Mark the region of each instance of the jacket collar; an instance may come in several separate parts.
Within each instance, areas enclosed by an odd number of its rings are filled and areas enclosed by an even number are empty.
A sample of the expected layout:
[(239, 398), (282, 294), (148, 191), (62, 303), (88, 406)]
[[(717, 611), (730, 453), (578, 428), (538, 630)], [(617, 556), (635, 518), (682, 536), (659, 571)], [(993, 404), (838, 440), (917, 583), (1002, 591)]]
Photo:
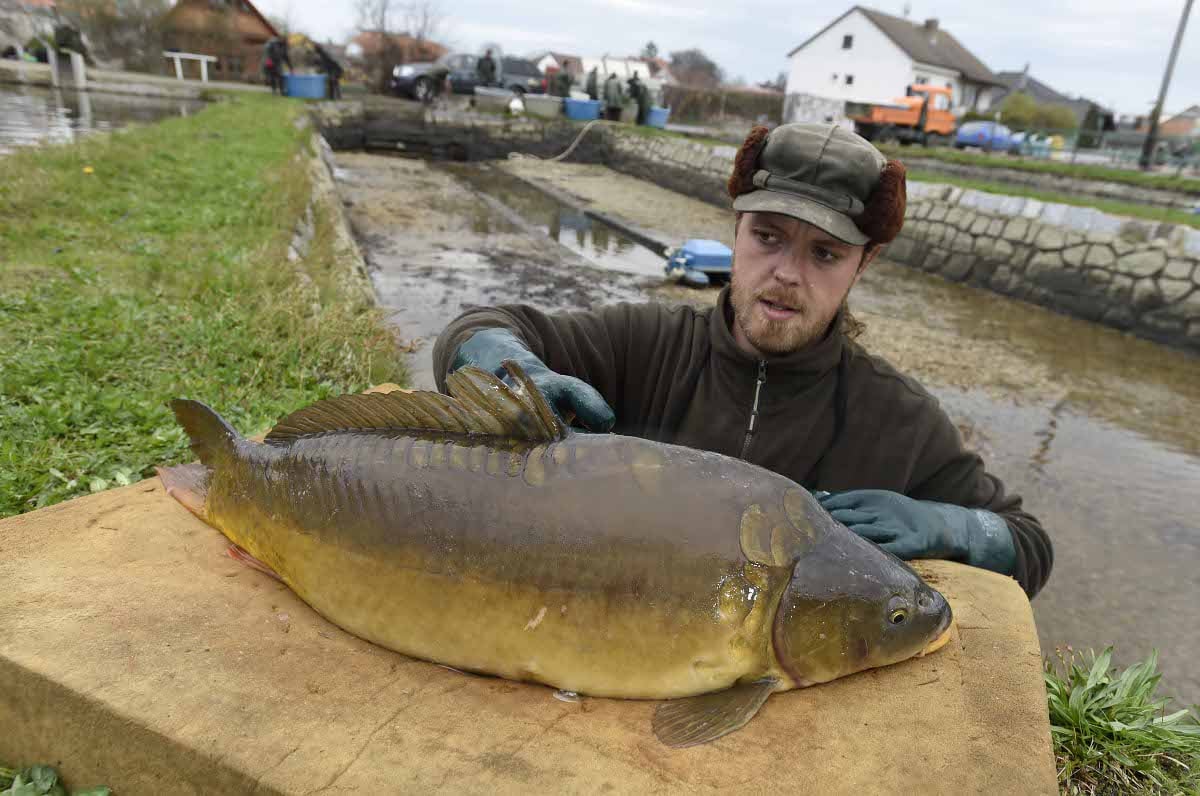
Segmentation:
[(760, 362), (766, 362), (768, 380), (772, 388), (771, 392), (778, 395), (778, 387), (786, 387), (785, 392), (802, 389), (818, 381), (839, 364), (846, 341), (841, 329), (841, 311), (833, 320), (823, 339), (803, 350), (762, 360), (741, 350), (737, 344), (732, 331), (733, 313), (730, 297), (730, 286), (726, 285), (721, 291), (711, 317), (710, 340), (714, 356), (714, 365), (739, 382), (746, 380), (752, 390)]

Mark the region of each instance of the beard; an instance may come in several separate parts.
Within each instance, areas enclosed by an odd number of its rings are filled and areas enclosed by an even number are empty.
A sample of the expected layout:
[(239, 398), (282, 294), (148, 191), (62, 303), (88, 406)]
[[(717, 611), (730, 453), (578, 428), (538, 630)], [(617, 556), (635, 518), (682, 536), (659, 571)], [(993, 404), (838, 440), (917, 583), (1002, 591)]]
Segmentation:
[[(735, 270), (731, 277), (730, 296), (735, 322), (753, 347), (765, 355), (775, 356), (789, 354), (802, 349), (822, 338), (840, 306), (841, 301), (828, 316), (818, 317), (813, 308), (797, 290), (780, 287), (765, 288), (757, 290), (741, 283)], [(759, 304), (760, 299), (790, 308), (796, 311), (792, 317), (785, 319), (773, 319), (766, 317)]]

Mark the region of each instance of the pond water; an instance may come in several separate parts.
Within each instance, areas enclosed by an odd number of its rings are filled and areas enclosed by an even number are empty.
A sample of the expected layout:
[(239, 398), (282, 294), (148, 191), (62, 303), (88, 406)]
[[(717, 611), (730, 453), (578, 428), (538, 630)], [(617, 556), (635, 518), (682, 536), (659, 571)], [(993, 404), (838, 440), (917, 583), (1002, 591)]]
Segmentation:
[(49, 143), (53, 144), (74, 142), (88, 135), (107, 132), (132, 122), (151, 123), (171, 116), (187, 116), (203, 108), (206, 102), (69, 90), (59, 90), (10, 84), (0, 86), (0, 156), (9, 153), (20, 147)]

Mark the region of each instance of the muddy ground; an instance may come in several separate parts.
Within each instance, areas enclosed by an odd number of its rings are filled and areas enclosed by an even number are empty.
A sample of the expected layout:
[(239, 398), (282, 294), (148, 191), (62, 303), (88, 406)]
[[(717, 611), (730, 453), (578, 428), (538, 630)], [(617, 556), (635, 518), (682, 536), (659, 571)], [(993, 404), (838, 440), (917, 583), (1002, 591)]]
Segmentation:
[[(1044, 524), (1055, 543), (1056, 564), (1048, 586), (1033, 603), (1045, 654), (1069, 644), (1078, 649), (1116, 644), (1119, 661), (1129, 662), (1159, 648), (1168, 691), (1187, 701), (1200, 701), (1200, 425), (1193, 420), (1200, 401), (1200, 359), (977, 289), (952, 284), (884, 261), (873, 265), (851, 295), (851, 308), (868, 325), (862, 343), (926, 385), (939, 399), (987, 464)], [(712, 302), (716, 289), (698, 291), (664, 284), (640, 251), (611, 230), (586, 227), (580, 208), (618, 216), (671, 242), (703, 236), (733, 243), (731, 213), (602, 167), (523, 160), (446, 166), (377, 155), (339, 153), (338, 183), (382, 300), (403, 336), (417, 339), (412, 359), (419, 386), (432, 384), (429, 359), (431, 340), (461, 310), (473, 304), (527, 302), (548, 310), (576, 309), (619, 300)], [(562, 210), (527, 192), (535, 182), (572, 197), (575, 207)]]

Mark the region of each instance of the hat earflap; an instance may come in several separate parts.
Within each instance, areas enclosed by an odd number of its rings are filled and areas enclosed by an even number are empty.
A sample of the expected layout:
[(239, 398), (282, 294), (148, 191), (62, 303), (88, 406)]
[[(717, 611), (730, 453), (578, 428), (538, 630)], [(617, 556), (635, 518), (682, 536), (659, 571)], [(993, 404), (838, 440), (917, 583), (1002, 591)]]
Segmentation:
[(727, 189), (731, 199), (736, 199), (739, 195), (756, 190), (753, 180), (759, 156), (767, 141), (769, 131), (767, 127), (759, 125), (752, 128), (739, 149), (735, 159), (733, 169), (727, 183)]
[(889, 159), (881, 173), (879, 181), (867, 201), (864, 211), (855, 221), (856, 226), (876, 244), (890, 243), (900, 232), (904, 222), (906, 206), (906, 169), (900, 161)]

